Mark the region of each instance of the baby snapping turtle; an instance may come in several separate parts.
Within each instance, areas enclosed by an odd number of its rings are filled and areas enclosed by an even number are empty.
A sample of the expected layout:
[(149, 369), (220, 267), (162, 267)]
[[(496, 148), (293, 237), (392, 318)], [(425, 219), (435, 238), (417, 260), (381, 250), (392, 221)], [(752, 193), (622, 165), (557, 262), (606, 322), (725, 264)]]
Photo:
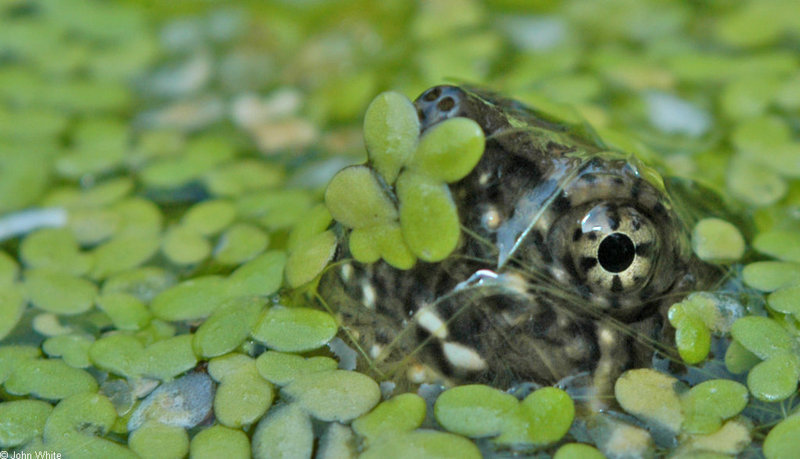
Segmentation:
[[(666, 309), (688, 292), (710, 283), (717, 270), (695, 258), (689, 245), (687, 223), (680, 218), (659, 176), (630, 156), (608, 150), (588, 127), (562, 123), (521, 103), (469, 88), (441, 85), (425, 91), (414, 103), (423, 137), (434, 125), (458, 116), (476, 121), (486, 138), (483, 156), (467, 176), (449, 185), (462, 230), (455, 251), (439, 262), (417, 261), (409, 270), (397, 269), (386, 262), (360, 263), (352, 260), (346, 244), (340, 246), (336, 264), (324, 274), (319, 286), (321, 296), (340, 316), (345, 332), (366, 357), (366, 365), (380, 376), (398, 379), (397, 370), (427, 368), (427, 377), (453, 383), (480, 382), (504, 388), (527, 381), (548, 385), (579, 375), (589, 376), (598, 393), (610, 393), (614, 380), (627, 368), (650, 366), (655, 350), (670, 353), (672, 334), (665, 317)], [(380, 184), (391, 195), (390, 184)]]

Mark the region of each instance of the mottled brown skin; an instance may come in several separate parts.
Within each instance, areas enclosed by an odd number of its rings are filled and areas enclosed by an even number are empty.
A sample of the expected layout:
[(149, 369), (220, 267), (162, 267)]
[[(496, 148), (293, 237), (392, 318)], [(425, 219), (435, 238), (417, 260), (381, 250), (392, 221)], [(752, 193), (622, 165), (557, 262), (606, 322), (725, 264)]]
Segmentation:
[[(694, 258), (688, 244), (686, 223), (679, 220), (661, 183), (647, 178), (633, 158), (607, 150), (588, 127), (561, 124), (517, 102), (454, 86), (437, 86), (425, 92), (415, 102), (423, 133), (438, 122), (457, 116), (472, 118), (482, 127), (487, 139), (484, 155), (471, 174), (449, 187), (457, 205), (463, 229), (460, 245), (450, 257), (439, 263), (418, 262), (410, 271), (400, 271), (382, 262), (367, 265), (350, 261), (344, 243), (337, 256), (341, 262), (324, 276), (319, 289), (328, 304), (340, 314), (345, 331), (369, 357), (365, 361), (380, 375), (398, 380), (410, 361), (426, 364), (437, 378), (450, 383), (481, 382), (504, 388), (523, 382), (552, 384), (574, 376), (587, 375), (600, 395), (610, 393), (617, 375), (628, 368), (650, 366), (654, 352), (670, 353), (672, 335), (664, 314), (669, 305), (714, 278), (714, 270)], [(444, 322), (446, 327), (431, 327), (431, 320)], [(611, 233), (618, 235), (600, 246)]]

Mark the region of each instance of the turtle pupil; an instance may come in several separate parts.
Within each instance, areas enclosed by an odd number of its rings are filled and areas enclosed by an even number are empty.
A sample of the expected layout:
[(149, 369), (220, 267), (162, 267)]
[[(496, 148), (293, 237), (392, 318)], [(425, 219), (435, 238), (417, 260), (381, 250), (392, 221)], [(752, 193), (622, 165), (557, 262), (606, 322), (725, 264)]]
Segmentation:
[(600, 244), (598, 250), (598, 260), (601, 266), (608, 272), (617, 273), (625, 270), (631, 265), (635, 257), (635, 247), (632, 241), (627, 235), (620, 233), (612, 233), (604, 238)]

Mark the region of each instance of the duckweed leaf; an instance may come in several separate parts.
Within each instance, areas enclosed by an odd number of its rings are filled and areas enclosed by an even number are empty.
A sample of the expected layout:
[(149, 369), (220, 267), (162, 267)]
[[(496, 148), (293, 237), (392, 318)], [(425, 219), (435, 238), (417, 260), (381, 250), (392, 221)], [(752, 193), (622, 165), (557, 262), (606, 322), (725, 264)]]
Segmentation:
[(751, 392), (756, 399), (768, 402), (774, 402), (784, 400), (792, 395), (797, 391), (798, 381), (800, 377), (800, 359), (792, 352), (776, 352), (764, 361), (754, 366), (748, 373), (747, 384)]
[(117, 413), (109, 399), (101, 394), (93, 393), (80, 393), (64, 399), (54, 408), (45, 425), (44, 432), (44, 439), (46, 443), (58, 444), (70, 437), (77, 437), (76, 440), (86, 440), (90, 437), (96, 435), (104, 435), (111, 427), (117, 417)]
[(189, 451), (189, 436), (182, 427), (164, 425), (150, 420), (129, 435), (128, 442), (129, 447), (137, 454), (143, 458), (152, 458), (177, 459), (183, 458)]
[(574, 404), (568, 394), (562, 390), (552, 387), (545, 387), (535, 391), (526, 397), (511, 414), (505, 424), (502, 433), (495, 441), (501, 444), (524, 444), (543, 445), (556, 442), (566, 434), (573, 422), (575, 413)]
[(757, 235), (753, 241), (753, 247), (760, 252), (784, 261), (796, 262), (800, 262), (800, 232), (794, 231), (773, 230), (773, 231), (764, 232)]
[(578, 443), (569, 443), (562, 446), (558, 449), (552, 459), (604, 459), (605, 457), (600, 451), (590, 445)]
[(449, 183), (459, 180), (468, 174), (476, 166), (484, 151), (484, 135), (480, 126), (473, 119), (457, 117), (449, 119), (434, 126), (422, 136), (417, 150), (411, 158), (408, 165), (418, 173), (428, 175), (442, 181)]
[(112, 373), (131, 378), (140, 375), (142, 370), (142, 356), (144, 351), (144, 347), (140, 341), (132, 336), (124, 334), (114, 334), (99, 339), (90, 345), (88, 355), (93, 364), (99, 368)]
[(697, 434), (711, 433), (719, 429), (723, 421), (741, 413), (748, 401), (748, 391), (742, 384), (729, 380), (717, 379), (703, 382), (695, 386), (687, 393), (683, 397), (682, 401), (684, 412), (686, 416), (683, 427), (686, 432)]
[(341, 170), (333, 177), (325, 191), (325, 202), (332, 216), (341, 223), (351, 228), (362, 228), (387, 223), (397, 218), (397, 211), (394, 204), (379, 182), (373, 170), (365, 166), (352, 166)]
[(264, 301), (253, 297), (238, 297), (228, 301), (219, 308), (199, 327), (194, 335), (193, 347), (196, 353), (202, 357), (213, 357), (225, 354), (235, 349), (248, 337), (252, 328), (259, 316), (264, 305)]
[(19, 364), (27, 360), (35, 359), (41, 355), (41, 351), (38, 346), (18, 345), (5, 345), (0, 348), (0, 383), (4, 383), (15, 370)]
[(151, 313), (141, 300), (131, 294), (119, 292), (113, 293), (101, 294), (96, 301), (98, 308), (105, 312), (118, 330), (128, 330), (133, 331), (141, 329), (149, 324), (151, 319)]
[(792, 416), (783, 420), (772, 429), (764, 440), (763, 451), (766, 458), (771, 459), (793, 458), (800, 449), (800, 416)]
[(10, 285), (0, 285), (0, 341), (14, 330), (22, 317), (26, 307), (26, 302), (21, 288), (17, 285)]
[(253, 295), (266, 296), (275, 293), (280, 286), (283, 280), (284, 268), (288, 259), (285, 253), (281, 251), (269, 250), (237, 268), (228, 278), (229, 289), (232, 294), (243, 295)]
[(80, 252), (77, 241), (70, 230), (66, 229), (45, 228), (28, 235), (23, 241), (20, 247), (20, 256), (26, 265), (31, 268), (44, 268), (53, 271), (57, 271), (78, 276), (85, 274), (89, 269), (92, 263), (91, 258)]
[(287, 247), (290, 250), (297, 248), (315, 235), (324, 232), (330, 225), (333, 219), (327, 207), (324, 203), (320, 203), (310, 209), (302, 221), (295, 225), (290, 232)]
[(32, 303), (37, 307), (49, 312), (60, 314), (77, 314), (85, 312), (92, 307), (97, 293), (97, 288), (93, 283), (69, 274), (41, 269), (31, 269), (26, 272), (25, 288)]
[(177, 265), (189, 265), (196, 264), (204, 260), (211, 252), (211, 244), (206, 238), (189, 227), (181, 226), (176, 226), (169, 229), (162, 240), (161, 249), (162, 253), (173, 263)]
[(401, 394), (381, 403), (368, 413), (353, 421), (352, 428), (356, 433), (372, 442), (384, 435), (413, 430), (419, 427), (425, 418), (426, 412), (425, 400), (414, 393)]
[(323, 421), (330, 421), (347, 422), (364, 414), (374, 407), (380, 399), (380, 390), (377, 383), (369, 377), (359, 373), (341, 370), (310, 373), (297, 376), (294, 381), (285, 386), (281, 392), (283, 396), (291, 400), (316, 418)]
[(333, 257), (337, 244), (335, 234), (329, 230), (314, 236), (291, 252), (287, 260), (285, 271), (286, 281), (290, 287), (298, 287), (308, 283), (315, 279), (323, 270), (327, 264)]
[(53, 408), (49, 403), (37, 400), (18, 400), (0, 403), (0, 439), (0, 447), (7, 448), (23, 445), (43, 434), (45, 423)]
[(192, 343), (194, 338), (193, 334), (183, 334), (155, 342), (147, 346), (141, 356), (140, 368), (143, 375), (166, 381), (195, 367), (197, 363), (197, 358), (193, 352)]
[(785, 329), (775, 321), (766, 317), (754, 316), (749, 316), (738, 319), (733, 325), (731, 332), (732, 337), (748, 350), (762, 359), (766, 359), (778, 352), (792, 351), (793, 347), (793, 339)]
[(302, 352), (319, 348), (328, 342), (337, 332), (338, 326), (335, 320), (325, 312), (307, 308), (296, 308), (274, 307), (264, 313), (252, 331), (252, 337), (263, 343), (271, 349), (284, 352)]
[(458, 243), (460, 235), (460, 225), (456, 207), (447, 185), (433, 180), (425, 176), (409, 172), (403, 172), (399, 177), (396, 185), (397, 195), (400, 200), (400, 222), (404, 239), (412, 253), (421, 259), (430, 262), (440, 261), (450, 255)]
[(220, 384), (217, 389), (214, 401), (214, 410), (217, 420), (222, 424), (229, 427), (241, 427), (251, 424), (261, 418), (272, 404), (274, 393), (272, 384), (262, 378), (257, 372), (253, 363), (242, 367), (233, 373), (223, 376)]
[(759, 357), (751, 352), (737, 341), (733, 339), (727, 349), (725, 356), (725, 363), (726, 367), (731, 373), (738, 374), (743, 373), (749, 370), (761, 361)]
[(519, 401), (511, 395), (484, 385), (466, 385), (448, 389), (438, 397), (434, 406), (434, 414), (438, 422), (447, 430), (464, 436), (476, 438), (496, 435), (500, 433), (510, 413), (518, 408)]
[(396, 222), (365, 228), (358, 228), (351, 231), (349, 241), (350, 250), (356, 260), (365, 263), (370, 263), (382, 258), (388, 263), (398, 269), (410, 269), (416, 263), (416, 257), (411, 252), (405, 242), (401, 228)]
[(89, 348), (94, 341), (94, 337), (83, 335), (60, 335), (49, 338), (43, 343), (42, 348), (48, 356), (55, 357), (62, 357), (63, 361), (68, 365), (75, 368), (85, 368), (91, 365), (88, 355)]
[(745, 266), (742, 272), (742, 278), (747, 285), (759, 290), (769, 292), (785, 287), (800, 283), (800, 264), (791, 262), (771, 261), (760, 261), (751, 263)]
[(221, 235), (215, 248), (213, 256), (219, 262), (225, 264), (240, 264), (252, 259), (264, 250), (267, 246), (269, 242), (269, 236), (264, 231), (253, 225), (242, 223), (231, 226)]
[(253, 434), (252, 443), (252, 454), (254, 458), (263, 459), (271, 458), (280, 459), (289, 459), (303, 457), (311, 457), (314, 437), (310, 418), (302, 409), (294, 404), (277, 407), (269, 412), (259, 423)]
[(375, 459), (396, 458), (405, 455), (409, 457), (422, 457), (432, 459), (444, 459), (456, 457), (464, 459), (480, 459), (482, 455), (474, 443), (458, 435), (428, 430), (419, 430), (411, 432), (404, 432), (389, 436), (371, 446), (358, 457), (362, 459)]
[(246, 459), (250, 457), (250, 442), (246, 435), (241, 430), (233, 429), (220, 425), (215, 425), (199, 432), (192, 438), (189, 453), (192, 458), (201, 459), (212, 459), (222, 457), (222, 456), (233, 459)]
[(159, 237), (155, 234), (148, 234), (119, 234), (108, 241), (95, 248), (92, 252), (95, 262), (90, 275), (95, 279), (104, 279), (112, 275), (123, 272), (141, 265), (151, 258), (158, 250), (161, 242)]
[(726, 263), (733, 262), (739, 260), (744, 253), (745, 247), (745, 241), (738, 229), (729, 222), (715, 218), (707, 218), (698, 222), (695, 226), (692, 233), (692, 244), (694, 252), (700, 259), (711, 262)]
[(256, 360), (256, 367), (260, 375), (265, 379), (275, 384), (283, 386), (292, 382), (298, 376), (306, 373), (335, 370), (338, 365), (336, 361), (328, 357), (320, 356), (305, 358), (298, 355), (272, 351), (268, 351), (261, 354)]
[(183, 282), (159, 293), (152, 301), (150, 308), (154, 316), (168, 321), (191, 320), (205, 318), (215, 311), (229, 296), (225, 279), (219, 276), (210, 275), (197, 277)]
[(230, 374), (240, 371), (242, 368), (251, 366), (254, 359), (247, 355), (234, 352), (218, 357), (213, 358), (209, 361), (208, 368), (208, 373), (216, 382), (221, 382), (224, 377)]
[(800, 318), (800, 284), (776, 290), (767, 297), (770, 308), (776, 311), (788, 314), (793, 314), (795, 317)]
[(201, 235), (206, 236), (212, 236), (218, 234), (230, 225), (234, 221), (236, 214), (236, 209), (232, 202), (225, 200), (213, 200), (199, 203), (191, 207), (184, 215), (182, 219), (182, 226), (188, 228)]
[(625, 411), (647, 422), (669, 430), (673, 434), (677, 434), (680, 430), (684, 417), (679, 396), (675, 389), (679, 381), (675, 378), (651, 369), (636, 369), (627, 371), (618, 378), (615, 384), (614, 391), (616, 399)]
[(703, 321), (698, 316), (689, 315), (676, 327), (675, 340), (681, 358), (688, 364), (695, 364), (704, 360), (707, 356), (710, 350), (711, 342), (711, 334), (709, 329)]
[(389, 185), (394, 182), (401, 168), (417, 147), (420, 128), (419, 121), (416, 110), (412, 102), (402, 94), (390, 91), (379, 94), (370, 104), (364, 116), (364, 137), (367, 150), (373, 166)]
[(20, 362), (5, 383), (5, 388), (8, 393), (16, 395), (25, 395), (30, 394), (39, 398), (55, 400), (62, 399), (86, 392), (96, 392), (98, 388), (96, 380), (86, 371), (71, 367), (59, 359), (31, 359)]

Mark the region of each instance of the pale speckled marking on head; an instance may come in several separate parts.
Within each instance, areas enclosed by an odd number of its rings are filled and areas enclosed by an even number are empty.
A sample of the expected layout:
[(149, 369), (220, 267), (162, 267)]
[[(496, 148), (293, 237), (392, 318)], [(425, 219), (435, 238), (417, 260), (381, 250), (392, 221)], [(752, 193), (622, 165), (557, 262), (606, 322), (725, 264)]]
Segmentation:
[[(361, 338), (380, 344), (380, 360), (390, 378), (399, 362), (411, 361), (414, 376), (438, 374), (452, 382), (486, 382), (502, 387), (528, 380), (546, 384), (591, 371), (597, 391), (608, 393), (614, 377), (627, 367), (648, 365), (657, 341), (668, 338), (663, 306), (700, 282), (706, 271), (689, 251), (684, 227), (673, 212), (666, 195), (640, 175), (634, 159), (607, 151), (591, 132), (560, 124), (516, 102), (448, 85), (427, 90), (416, 102), (423, 133), (433, 125), (453, 116), (466, 116), (478, 122), (488, 137), (484, 156), (470, 175), (450, 186), (465, 232), (457, 251), (445, 261), (433, 264), (419, 262), (409, 271), (398, 271), (382, 262), (366, 265), (354, 264), (352, 279), (368, 279), (375, 288), (375, 312), (368, 315), (358, 308), (364, 293), (350, 283), (322, 282), (323, 294), (337, 307), (346, 324), (360, 331)], [(600, 258), (600, 244), (616, 231), (620, 246), (653, 244), (661, 257), (653, 256), (645, 276), (625, 272), (627, 260), (582, 262), (586, 258)], [(599, 211), (598, 230), (585, 231), (580, 225), (583, 217), (600, 203), (611, 203)], [(643, 227), (653, 228), (660, 241), (640, 237)], [(420, 370), (415, 358), (428, 365), (429, 371)], [(581, 240), (584, 253), (574, 253)], [(610, 273), (602, 267), (625, 268)], [(649, 251), (634, 256), (650, 257)]]

